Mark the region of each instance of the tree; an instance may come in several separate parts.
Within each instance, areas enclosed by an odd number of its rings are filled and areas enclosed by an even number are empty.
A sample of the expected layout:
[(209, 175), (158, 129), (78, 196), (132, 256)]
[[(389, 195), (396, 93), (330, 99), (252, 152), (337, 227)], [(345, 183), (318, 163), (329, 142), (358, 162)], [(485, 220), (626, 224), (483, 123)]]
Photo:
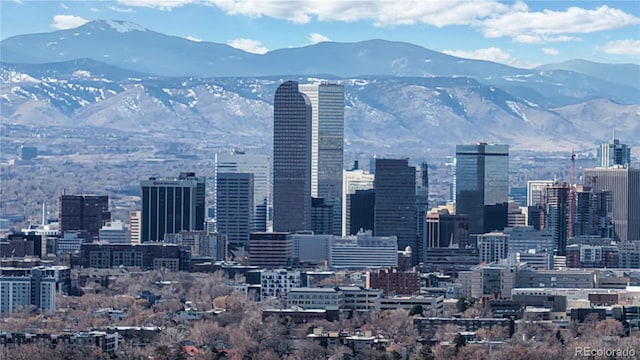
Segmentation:
[(453, 342), (455, 344), (456, 352), (458, 352), (462, 346), (463, 347), (466, 346), (467, 342), (466, 338), (460, 333), (457, 333), (457, 334), (454, 339)]
[(424, 311), (422, 306), (418, 304), (413, 306), (409, 313), (409, 316), (419, 315), (423, 316), (422, 315)]

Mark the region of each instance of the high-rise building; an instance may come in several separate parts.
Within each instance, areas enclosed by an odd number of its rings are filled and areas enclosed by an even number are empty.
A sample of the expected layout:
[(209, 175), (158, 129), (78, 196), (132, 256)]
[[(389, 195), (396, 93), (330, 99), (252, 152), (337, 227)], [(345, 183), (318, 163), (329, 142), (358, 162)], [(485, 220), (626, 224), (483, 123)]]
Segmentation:
[[(269, 155), (252, 154), (248, 154), (240, 150), (235, 149), (231, 152), (217, 153), (215, 156), (215, 169), (214, 180), (218, 173), (253, 173), (253, 205), (252, 232), (266, 232), (270, 225), (270, 220), (269, 216), (271, 207), (271, 163)], [(213, 216), (215, 219), (215, 211)]]
[(349, 221), (349, 231), (348, 235), (355, 235), (362, 231), (370, 231), (375, 232), (375, 190), (371, 189), (367, 190), (356, 190), (354, 194), (348, 194), (349, 210), (350, 212), (348, 217)]
[(111, 215), (108, 209), (108, 196), (72, 195), (61, 195), (59, 199), (59, 233), (62, 234), (67, 231), (78, 230), (83, 230), (88, 232), (92, 239), (98, 240), (100, 228), (106, 224), (111, 219)]
[(376, 159), (376, 172), (374, 185), (375, 189), (374, 222), (374, 236), (397, 236), (398, 247), (402, 252), (408, 245), (413, 251), (414, 258), (412, 262), (417, 263), (418, 257), (416, 222), (416, 171), (414, 167), (408, 166), (408, 159)]
[(538, 206), (543, 204), (544, 200), (544, 191), (546, 187), (553, 184), (555, 182), (552, 180), (531, 180), (527, 182), (527, 206)]
[(509, 152), (508, 145), (501, 145), (481, 143), (474, 145), (456, 145), (456, 213), (469, 215), (469, 231), (473, 234), (479, 234), (502, 229), (507, 226), (507, 220), (509, 185), (508, 179), (509, 167)]
[(280, 85), (276, 91), (274, 101), (273, 178), (273, 231), (295, 232), (301, 230), (311, 230), (311, 164), (312, 142), (312, 109), (310, 99), (298, 90), (298, 82), (288, 81)]
[[(359, 227), (353, 232), (352, 227), (350, 223), (352, 215), (351, 207), (351, 200), (350, 195), (355, 194), (357, 190), (369, 190), (374, 188), (374, 175), (363, 170), (357, 169), (346, 171), (343, 172), (343, 188), (342, 211), (342, 228), (343, 226), (342, 236), (351, 235), (355, 235), (358, 231)], [(372, 226), (369, 230), (373, 230)]]
[(601, 145), (598, 149), (599, 166), (606, 168), (617, 166), (630, 166), (631, 162), (631, 150), (629, 146), (625, 144), (620, 143), (619, 139), (613, 139), (613, 143), (605, 143)]
[(451, 214), (445, 209), (427, 214), (427, 246), (430, 248), (436, 248), (455, 247), (464, 248), (469, 244), (468, 215), (463, 215)]
[(254, 213), (254, 208), (253, 204), (254, 196), (254, 175), (251, 173), (216, 173), (216, 219), (218, 233), (226, 235), (229, 245), (237, 248), (242, 247), (248, 248), (249, 240), (249, 235), (252, 229), (252, 221)]
[(416, 251), (420, 254), (425, 254), (425, 248), (428, 246), (427, 243), (426, 219), (429, 209), (428, 205), (429, 195), (428, 163), (422, 163), (416, 167), (416, 230), (418, 239)]
[(180, 174), (179, 178), (167, 179), (159, 179), (154, 177), (141, 181), (142, 195), (141, 242), (156, 241), (163, 241), (165, 233), (177, 233), (184, 230), (204, 230), (205, 200), (205, 178), (200, 178), (189, 172)]
[(130, 242), (134, 244), (141, 244), (141, 219), (142, 215), (140, 211), (132, 211), (130, 214), (129, 224), (130, 238)]
[(311, 230), (316, 234), (333, 234), (333, 206), (326, 203), (324, 198), (312, 198), (312, 223)]
[(311, 162), (311, 196), (324, 199), (325, 204), (333, 207), (333, 234), (340, 236), (342, 231), (342, 183), (344, 134), (344, 86), (322, 82), (315, 84), (299, 84), (299, 91), (307, 96), (311, 102), (312, 112), (312, 134), (311, 141), (312, 145)]
[(272, 233), (250, 233), (250, 251), (249, 259), (250, 265), (265, 268), (283, 268), (291, 265), (293, 258), (293, 240), (284, 232), (276, 232)]
[(22, 307), (32, 305), (40, 310), (48, 313), (52, 313), (56, 311), (56, 296), (58, 292), (68, 293), (70, 289), (70, 268), (65, 266), (41, 266), (30, 268), (0, 267), (0, 313), (10, 314)]
[(568, 227), (569, 217), (568, 213), (569, 207), (569, 193), (570, 189), (567, 184), (554, 184), (545, 188), (545, 204), (544, 208), (545, 218), (545, 228), (551, 231), (555, 244), (556, 254), (560, 256), (565, 256), (568, 237)]
[(477, 235), (477, 244), (479, 251), (480, 261), (486, 263), (492, 263), (507, 258), (508, 250), (509, 235), (499, 232), (493, 232), (491, 233)]
[(612, 213), (613, 223), (615, 227), (616, 238), (623, 241), (628, 240), (640, 240), (640, 169), (619, 167), (613, 167), (609, 168), (603, 168), (585, 169), (584, 172), (585, 185), (589, 185), (596, 193), (604, 191), (611, 191), (613, 209)]

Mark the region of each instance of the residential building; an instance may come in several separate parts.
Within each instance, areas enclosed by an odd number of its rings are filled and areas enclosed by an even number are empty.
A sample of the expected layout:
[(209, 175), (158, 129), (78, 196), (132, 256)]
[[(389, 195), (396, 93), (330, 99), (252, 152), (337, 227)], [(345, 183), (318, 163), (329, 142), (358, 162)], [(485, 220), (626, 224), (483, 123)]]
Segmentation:
[(298, 83), (293, 81), (286, 81), (280, 85), (276, 91), (274, 101), (273, 172), (273, 230), (277, 232), (292, 232), (311, 229), (311, 206), (312, 114), (312, 104), (307, 96), (299, 91)]
[(619, 261), (618, 247), (614, 245), (602, 246), (597, 246), (577, 244), (567, 246), (566, 265), (569, 268), (614, 268), (618, 267)]
[(141, 211), (130, 211), (129, 226), (130, 242), (134, 244), (141, 244), (141, 219), (142, 215)]
[(415, 184), (416, 172), (415, 168), (408, 166), (408, 159), (376, 159), (374, 221), (374, 236), (397, 236), (398, 248), (403, 250), (407, 247), (412, 248), (414, 255), (413, 263), (418, 264), (418, 253), (416, 225), (416, 188)]
[(479, 250), (480, 261), (484, 263), (492, 263), (507, 258), (508, 251), (507, 253), (509, 239), (509, 235), (499, 232), (492, 232), (487, 234), (477, 235), (477, 246)]
[(528, 180), (527, 183), (527, 207), (534, 207), (541, 206), (545, 201), (545, 189), (549, 186), (554, 184), (554, 180)]
[(184, 230), (190, 231), (197, 230), (204, 230), (205, 212), (205, 178), (197, 177), (193, 172), (180, 173), (178, 178), (171, 179), (167, 178), (163, 179), (152, 177), (147, 180), (141, 181), (142, 195), (141, 243), (152, 241), (163, 241), (165, 233), (177, 233)]
[(68, 293), (70, 286), (70, 268), (65, 266), (38, 266), (40, 267), (26, 268), (0, 267), (0, 313), (11, 314), (21, 307), (27, 307), (33, 305), (38, 309), (46, 312), (51, 313), (56, 311), (56, 296), (58, 292)]
[(249, 242), (249, 235), (253, 228), (252, 221), (255, 214), (255, 210), (253, 202), (254, 198), (254, 179), (252, 173), (236, 173), (218, 172), (216, 175), (216, 224), (218, 233), (225, 235), (230, 246), (237, 248), (248, 248)]
[(474, 332), (480, 329), (484, 329), (489, 330), (495, 326), (501, 327), (505, 329), (505, 337), (511, 337), (515, 331), (514, 319), (494, 318), (453, 318), (431, 317), (415, 317), (413, 320), (414, 327), (418, 332), (420, 334), (426, 334), (439, 328), (443, 328), (448, 325), (454, 325), (461, 331), (472, 331)]
[(389, 295), (393, 296), (398, 295), (414, 295), (420, 292), (420, 273), (416, 272), (398, 272), (391, 269), (382, 269), (375, 271), (368, 271), (366, 274), (366, 289), (378, 289), (382, 290), (384, 295)]
[(636, 241), (623, 241), (617, 243), (618, 248), (619, 260), (619, 267), (622, 268), (636, 269), (640, 269), (640, 242)]
[(164, 242), (170, 244), (175, 244), (189, 248), (192, 256), (209, 257), (216, 261), (225, 261), (228, 253), (228, 247), (226, 235), (211, 233), (204, 231), (182, 231), (176, 234), (165, 234)]
[(558, 256), (565, 256), (568, 237), (569, 207), (569, 186), (566, 184), (556, 184), (545, 187), (545, 202), (544, 206), (545, 220), (545, 224), (544, 228), (549, 230), (552, 234), (554, 241), (554, 247)]
[(83, 230), (88, 232), (92, 240), (98, 238), (100, 228), (106, 224), (111, 219), (111, 215), (109, 211), (109, 201), (108, 196), (76, 195), (68, 195), (64, 194), (59, 197), (59, 232), (62, 233), (69, 231), (79, 231)]
[(287, 295), (290, 289), (301, 287), (300, 276), (300, 272), (298, 271), (279, 269), (275, 269), (273, 270), (264, 270), (260, 272), (260, 282), (261, 286), (260, 301), (264, 300), (268, 298), (278, 298), (287, 299)]
[(332, 235), (340, 236), (342, 231), (342, 200), (343, 180), (342, 175), (344, 150), (344, 115), (345, 101), (343, 85), (323, 82), (319, 83), (299, 85), (299, 91), (307, 96), (311, 104), (311, 197), (322, 198), (327, 206), (332, 206), (333, 230)]
[(154, 270), (163, 268), (173, 272), (182, 271), (189, 271), (189, 264), (191, 259), (191, 255), (190, 251), (174, 244), (155, 243), (129, 244), (115, 244), (95, 243), (83, 244), (80, 251), (79, 264), (86, 268), (91, 268), (106, 269), (114, 267), (136, 267), (145, 270)]
[(507, 225), (507, 218), (509, 158), (509, 150), (508, 145), (501, 145), (481, 143), (474, 145), (456, 145), (456, 214), (466, 214), (469, 218), (469, 233), (474, 234), (481, 234), (497, 230), (501, 232)]

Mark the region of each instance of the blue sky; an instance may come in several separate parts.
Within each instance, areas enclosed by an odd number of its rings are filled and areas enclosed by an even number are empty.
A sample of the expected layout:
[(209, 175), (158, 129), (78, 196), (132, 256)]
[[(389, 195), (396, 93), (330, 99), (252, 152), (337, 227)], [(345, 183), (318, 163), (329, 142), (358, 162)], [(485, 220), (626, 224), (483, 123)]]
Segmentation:
[(0, 0), (0, 37), (4, 39), (19, 34), (47, 32), (79, 26), (88, 21), (100, 19), (127, 20), (155, 31), (199, 41), (226, 43), (245, 50), (259, 53), (286, 47), (299, 47), (322, 41), (352, 42), (376, 38), (409, 42), (431, 49), (463, 57), (484, 59), (521, 67), (526, 67), (578, 58), (599, 62), (640, 63), (640, 1), (532, 1), (502, 2), (494, 0), (381, 0), (377, 1), (361, 0), (163, 0), (60, 1)]

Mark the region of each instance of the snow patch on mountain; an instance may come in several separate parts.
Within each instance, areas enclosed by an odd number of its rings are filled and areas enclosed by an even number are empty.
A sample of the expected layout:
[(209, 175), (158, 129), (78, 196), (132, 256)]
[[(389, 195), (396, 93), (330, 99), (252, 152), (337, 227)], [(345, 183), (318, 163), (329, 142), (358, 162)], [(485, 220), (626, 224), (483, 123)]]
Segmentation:
[(141, 26), (131, 22), (124, 21), (106, 20), (105, 23), (111, 27), (113, 29), (121, 33), (124, 33), (134, 31), (146, 31), (147, 29)]

